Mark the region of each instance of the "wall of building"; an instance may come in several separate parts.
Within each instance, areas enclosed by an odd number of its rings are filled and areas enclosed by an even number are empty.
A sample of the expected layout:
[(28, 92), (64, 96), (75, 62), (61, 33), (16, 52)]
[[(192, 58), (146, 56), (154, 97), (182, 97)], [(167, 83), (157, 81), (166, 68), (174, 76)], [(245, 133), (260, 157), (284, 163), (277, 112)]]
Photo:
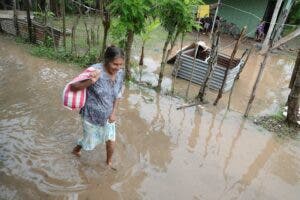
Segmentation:
[[(229, 22), (236, 24), (241, 30), (246, 24), (247, 28), (247, 33), (252, 33), (248, 35), (253, 38), (255, 35), (255, 30), (260, 21), (264, 16), (265, 12), (268, 2), (268, 0), (222, 0), (222, 3), (229, 5), (238, 9), (239, 9), (252, 13), (258, 17), (256, 17), (250, 14), (239, 11), (228, 6), (224, 5), (219, 9), (219, 13), (218, 15)], [(219, 1), (215, 0), (205, 0), (203, 1), (207, 4), (217, 3)]]

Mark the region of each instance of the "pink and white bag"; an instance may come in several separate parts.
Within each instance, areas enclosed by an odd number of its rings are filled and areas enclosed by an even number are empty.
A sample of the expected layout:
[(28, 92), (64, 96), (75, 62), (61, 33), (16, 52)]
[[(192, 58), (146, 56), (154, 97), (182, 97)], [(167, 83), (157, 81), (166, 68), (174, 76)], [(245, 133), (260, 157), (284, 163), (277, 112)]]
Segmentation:
[(79, 82), (85, 80), (90, 79), (91, 72), (95, 71), (96, 69), (93, 67), (89, 67), (76, 77), (70, 82), (65, 86), (63, 93), (63, 105), (67, 108), (73, 110), (79, 109), (81, 108), (85, 105), (86, 97), (86, 88), (76, 91), (75, 92), (70, 90), (70, 85), (73, 83)]

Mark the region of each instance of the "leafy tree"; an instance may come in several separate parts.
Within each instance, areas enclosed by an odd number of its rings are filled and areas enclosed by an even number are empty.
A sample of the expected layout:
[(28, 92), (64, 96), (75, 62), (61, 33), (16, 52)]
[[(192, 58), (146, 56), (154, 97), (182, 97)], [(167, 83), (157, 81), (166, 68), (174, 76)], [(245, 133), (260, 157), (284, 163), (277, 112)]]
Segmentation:
[[(160, 20), (163, 27), (167, 32), (167, 37), (164, 44), (159, 76), (157, 91), (161, 90), (161, 85), (164, 74), (165, 65), (168, 58), (174, 46), (178, 36), (181, 33), (192, 31), (193, 27), (199, 28), (199, 26), (195, 20), (195, 11), (198, 5), (202, 3), (202, 0), (162, 0), (158, 7), (158, 11)], [(167, 51), (169, 45), (170, 43), (170, 49)]]
[(145, 29), (146, 23), (147, 18), (150, 16), (150, 12), (152, 4), (152, 0), (114, 0), (109, 7), (112, 15), (116, 16), (122, 25), (126, 27), (126, 31), (125, 33), (126, 37), (125, 48), (125, 62), (126, 80), (131, 80), (130, 62), (131, 50), (133, 42), (134, 36), (135, 34), (139, 34)]

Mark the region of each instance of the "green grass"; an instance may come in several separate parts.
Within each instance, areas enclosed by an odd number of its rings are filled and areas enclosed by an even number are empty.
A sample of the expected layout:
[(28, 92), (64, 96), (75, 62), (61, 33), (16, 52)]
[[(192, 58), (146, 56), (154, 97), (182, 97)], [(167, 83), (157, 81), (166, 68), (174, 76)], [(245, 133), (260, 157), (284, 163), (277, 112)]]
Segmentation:
[(41, 45), (33, 45), (31, 49), (31, 54), (40, 57), (56, 60), (60, 62), (67, 62), (76, 64), (80, 66), (84, 67), (96, 62), (99, 54), (97, 51), (93, 50), (88, 53), (87, 54), (78, 56), (71, 53), (62, 49), (58, 49), (57, 52), (54, 48)]

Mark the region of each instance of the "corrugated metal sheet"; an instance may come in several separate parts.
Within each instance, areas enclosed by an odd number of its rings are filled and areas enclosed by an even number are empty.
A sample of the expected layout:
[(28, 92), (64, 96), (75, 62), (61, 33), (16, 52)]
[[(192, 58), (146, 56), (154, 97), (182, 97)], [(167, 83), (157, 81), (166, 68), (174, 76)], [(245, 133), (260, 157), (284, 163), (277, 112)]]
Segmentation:
[[(194, 50), (187, 50), (181, 54), (180, 61), (180, 65), (181, 65), (177, 73), (177, 76), (184, 79), (189, 80), (191, 79), (193, 68), (193, 59), (195, 59), (187, 54), (188, 53)], [(212, 72), (212, 73), (211, 77), (208, 83), (208, 88), (218, 91), (221, 87), (224, 77), (226, 68), (221, 66), (216, 65)], [(208, 64), (207, 61), (204, 61), (196, 58), (195, 63), (194, 73), (191, 81), (194, 83), (201, 85), (203, 84), (206, 72), (208, 68)], [(224, 91), (225, 92), (231, 89), (234, 79), (238, 73), (242, 65), (242, 61), (240, 61), (236, 66), (230, 69), (229, 69), (226, 82), (225, 83), (223, 92)], [(175, 75), (175, 69), (172, 74)]]

